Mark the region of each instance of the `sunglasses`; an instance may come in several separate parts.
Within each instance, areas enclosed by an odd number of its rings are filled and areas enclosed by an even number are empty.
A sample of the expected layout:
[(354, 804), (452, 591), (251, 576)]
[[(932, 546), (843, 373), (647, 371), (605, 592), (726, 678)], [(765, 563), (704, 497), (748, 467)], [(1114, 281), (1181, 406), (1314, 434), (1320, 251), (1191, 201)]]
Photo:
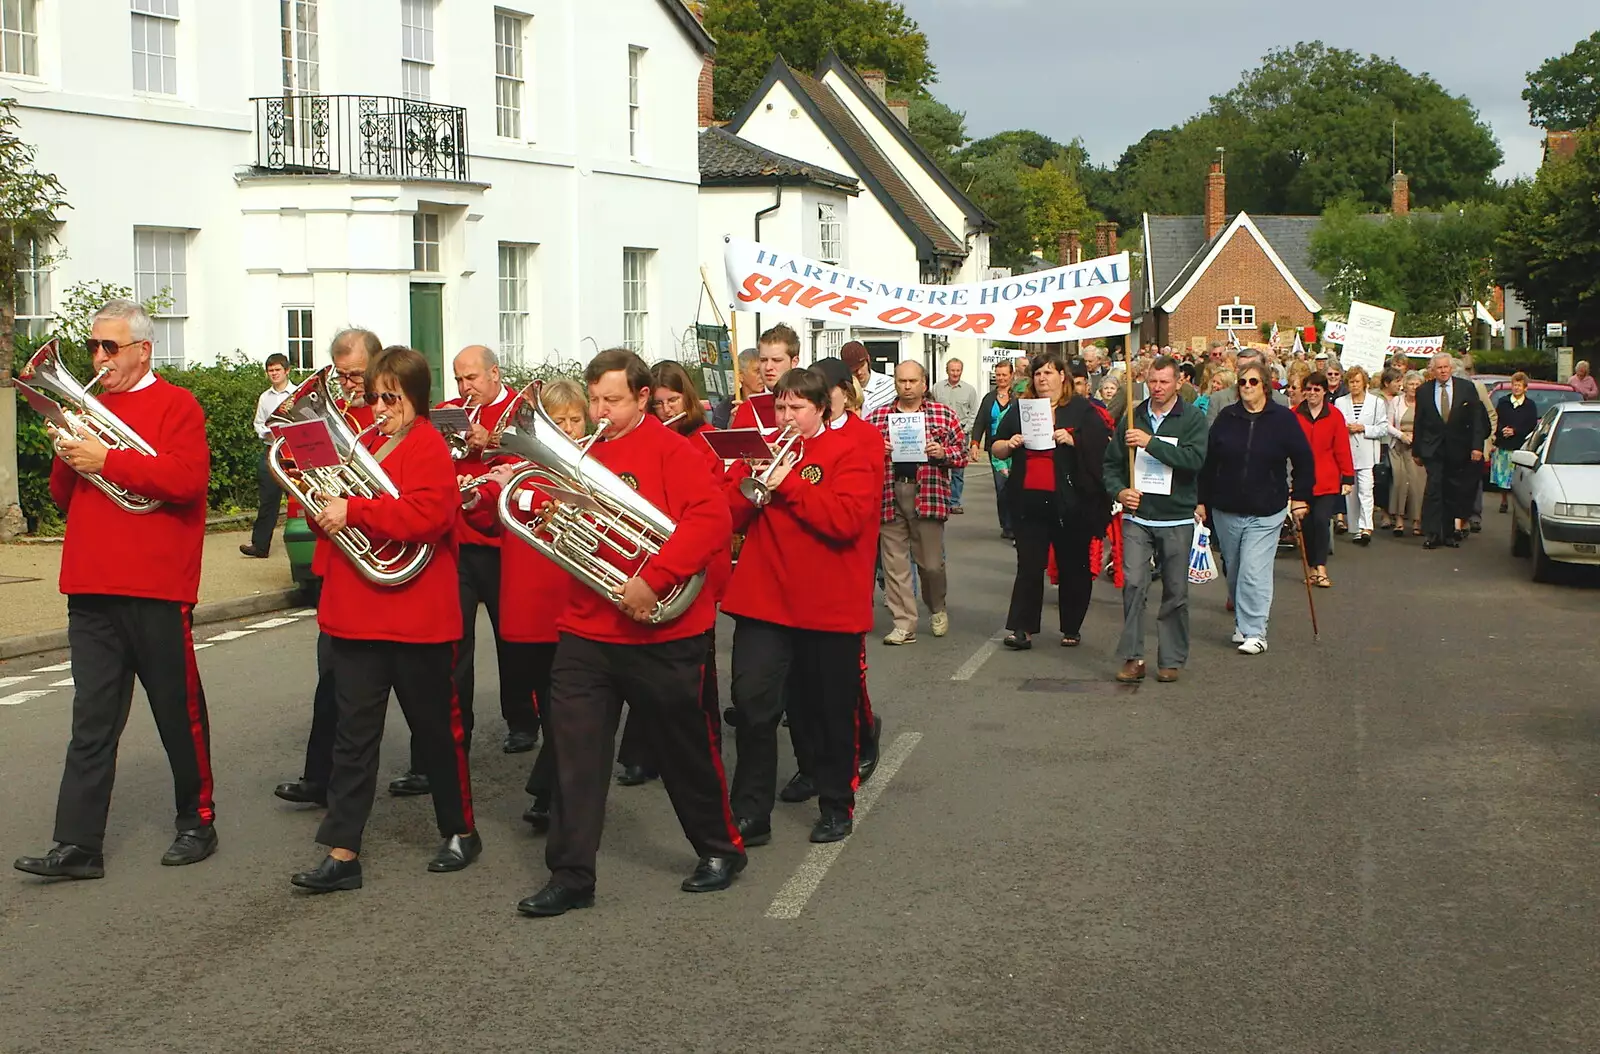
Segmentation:
[(1262, 384), (1261, 379), (1257, 377), (1241, 378), (1238, 383), (1240, 387), (1256, 387)]
[(381, 401), (386, 406), (392, 407), (397, 405), (400, 401), (402, 397), (400, 393), (392, 392), (367, 392), (365, 396), (367, 403), (371, 404), (377, 401)]
[(102, 350), (109, 356), (113, 356), (122, 349), (144, 343), (144, 341), (132, 341), (125, 343), (119, 343), (113, 340), (91, 339), (86, 340), (85, 345), (87, 350), (91, 356)]
[(1319, 386), (1309, 386), (1304, 389), (1307, 394), (1313, 393), (1325, 393), (1326, 389)]

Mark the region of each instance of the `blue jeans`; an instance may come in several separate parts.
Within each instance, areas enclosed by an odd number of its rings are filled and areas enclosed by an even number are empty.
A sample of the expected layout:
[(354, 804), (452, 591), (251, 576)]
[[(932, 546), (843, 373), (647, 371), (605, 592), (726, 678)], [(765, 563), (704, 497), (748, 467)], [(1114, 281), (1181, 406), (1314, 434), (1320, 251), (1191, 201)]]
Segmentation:
[(1011, 520), (1010, 509), (1004, 493), (1007, 479), (1007, 470), (995, 467), (991, 465), (997, 500), (997, 511), (999, 522), (1003, 532), (1010, 532), (1014, 529)]
[(1273, 596), (1273, 574), (1278, 538), (1285, 519), (1282, 512), (1268, 516), (1237, 515), (1213, 510), (1212, 515), (1217, 542), (1226, 570), (1229, 597), (1235, 604), (1235, 623), (1237, 631), (1245, 636), (1266, 640), (1268, 623)]
[(964, 468), (953, 468), (951, 472), (951, 487), (952, 507), (961, 507), (964, 490)]

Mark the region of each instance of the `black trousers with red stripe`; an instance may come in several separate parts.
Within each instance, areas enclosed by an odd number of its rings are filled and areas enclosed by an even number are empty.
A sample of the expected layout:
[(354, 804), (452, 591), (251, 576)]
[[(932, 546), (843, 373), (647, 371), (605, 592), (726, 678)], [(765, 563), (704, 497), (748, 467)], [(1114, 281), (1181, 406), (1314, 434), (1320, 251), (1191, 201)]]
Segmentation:
[(418, 644), (330, 637), (338, 714), (328, 789), (329, 808), (317, 832), (317, 842), (358, 852), (376, 791), (380, 748), (391, 689), (396, 697), (412, 731), (413, 751), (421, 750), (422, 773), (429, 775), (438, 830), (444, 837), (474, 830), (470, 777), (461, 712), (451, 676), (455, 644)]
[(177, 831), (210, 826), (214, 821), (208, 711), (193, 652), (191, 605), (147, 598), (81, 594), (68, 597), (68, 632), (74, 688), (71, 738), (66, 756), (55, 821), (54, 839), (98, 851), (102, 848), (115, 775), (118, 743), (130, 714), (135, 676), (143, 686), (173, 774)]
[(743, 617), (737, 619), (733, 646), (732, 697), (739, 718), (736, 727), (737, 761), (730, 799), (735, 815), (761, 825), (769, 822), (776, 791), (777, 765), (777, 727), (786, 707), (795, 744), (805, 743), (807, 757), (797, 759), (809, 765), (823, 812), (853, 812), (858, 762), (857, 713), (861, 695), (862, 635), (801, 629)]
[[(867, 663), (863, 637), (859, 658), (860, 688), (857, 705), (858, 763), (876, 759), (872, 752), (875, 748), (872, 733), (876, 720), (867, 686)], [(807, 734), (808, 729), (804, 720), (797, 726), (791, 716), (789, 730), (799, 772), (810, 775), (814, 772), (816, 749)], [(796, 671), (791, 669), (786, 699), (792, 699), (796, 690)]]
[[(720, 752), (722, 744), (722, 723), (716, 659), (715, 633), (714, 628), (707, 636), (707, 649), (700, 695), (701, 706), (710, 717), (714, 731), (716, 749)], [(625, 766), (637, 765), (649, 769), (655, 768), (651, 747), (642, 731), (643, 723), (633, 721), (634, 708), (630, 705), (627, 718), (622, 722), (622, 737), (617, 756), (618, 763)]]
[(720, 754), (713, 748), (714, 724), (699, 703), (709, 634), (654, 644), (611, 644), (562, 633), (553, 664), (550, 703), (543, 714), (548, 739), (555, 749), (556, 783), (545, 857), (554, 883), (570, 889), (591, 890), (594, 886), (618, 720), (624, 699), (634, 709), (684, 833), (698, 856), (742, 857), (745, 851), (729, 810)]
[[(508, 641), (503, 644), (500, 654), (500, 673), (502, 684), (508, 684), (520, 697), (531, 699), (538, 727), (543, 727), (545, 710), (550, 696), (551, 670), (556, 649), (556, 643), (521, 643)], [(528, 794), (547, 799), (554, 791), (554, 750), (547, 731), (531, 769), (525, 789)]]

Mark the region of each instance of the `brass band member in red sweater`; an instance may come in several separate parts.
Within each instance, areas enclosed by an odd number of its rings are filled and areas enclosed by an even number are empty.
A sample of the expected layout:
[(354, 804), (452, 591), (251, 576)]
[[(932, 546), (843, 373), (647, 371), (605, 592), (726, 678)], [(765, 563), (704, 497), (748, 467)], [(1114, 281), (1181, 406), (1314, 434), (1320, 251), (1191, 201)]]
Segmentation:
[(380, 745), (391, 689), (395, 693), (426, 763), (438, 829), (444, 841), (427, 866), (433, 872), (462, 870), (478, 857), (482, 845), (474, 825), (470, 781), (461, 711), (452, 680), (454, 650), (461, 628), (454, 526), (461, 500), (446, 440), (428, 423), (430, 371), (421, 352), (392, 345), (371, 362), (366, 377), (366, 401), (378, 413), (378, 428), (364, 440), (400, 494), (372, 499), (331, 497), (317, 519), (318, 529), (330, 535), (350, 527), (363, 531), (376, 546), (388, 542), (431, 544), (435, 552), (421, 573), (401, 586), (379, 586), (366, 579), (341, 550), (331, 558), (318, 612), (319, 625), (330, 636), (338, 714), (332, 773), (327, 788), (329, 808), (316, 837), (330, 852), (317, 868), (294, 875), (290, 882), (317, 894), (361, 887), (360, 843), (376, 789)]
[[(708, 636), (717, 614), (711, 582), (726, 574), (731, 526), (727, 505), (690, 443), (648, 413), (652, 385), (648, 366), (628, 349), (613, 349), (597, 355), (584, 372), (591, 418), (603, 429), (588, 453), (676, 523), (672, 535), (623, 587), (619, 605), (587, 588), (576, 588), (557, 625), (561, 633), (552, 670), (551, 704), (545, 717), (547, 739), (555, 749), (558, 793), (554, 797), (545, 859), (551, 871), (549, 884), (517, 905), (524, 914), (546, 917), (593, 904), (596, 858), (602, 832), (616, 726), (624, 699), (642, 716), (666, 790), (700, 863), (681, 887), (688, 893), (726, 889), (745, 864), (744, 847), (729, 812), (720, 756), (713, 748), (713, 732), (699, 701)], [(683, 616), (660, 625), (645, 622), (663, 594), (703, 571), (709, 581)]]
[[(207, 706), (193, 654), (192, 617), (200, 576), (210, 462), (203, 412), (194, 396), (151, 373), (154, 326), (142, 307), (127, 300), (111, 300), (96, 313), (88, 342), (96, 372), (103, 371), (97, 398), (156, 450), (154, 458), (133, 450), (109, 450), (95, 438), (58, 436), (50, 480), (51, 496), (67, 515), (59, 588), (68, 598), (68, 632), (74, 688), (71, 734), (58, 799), (54, 836), (57, 845), (42, 857), (19, 857), (16, 868), (47, 877), (98, 878), (104, 875), (102, 850), (120, 736), (130, 712), (135, 675), (144, 688), (174, 776), (177, 837), (160, 861), (167, 866), (203, 861), (216, 850)], [(162, 505), (141, 515), (127, 512), (84, 476), (96, 475)]]
[[(871, 449), (846, 431), (827, 428), (832, 398), (821, 374), (797, 369), (783, 375), (776, 386), (775, 407), (779, 428), (796, 430), (803, 438), (803, 454), (779, 464), (767, 480), (769, 503), (757, 506), (735, 482), (749, 471), (736, 466), (726, 491), (736, 527), (746, 530), (742, 553), (722, 606), (735, 620), (732, 690), (737, 720), (738, 761), (732, 789), (732, 806), (746, 844), (761, 845), (771, 840), (770, 818), (776, 785), (776, 730), (786, 702), (796, 742), (808, 742), (821, 813), (809, 836), (812, 842), (836, 842), (851, 834), (860, 737), (868, 731), (857, 727), (863, 636), (872, 626), (872, 589), (883, 478), (881, 443)], [(829, 577), (826, 590), (816, 585), (819, 572)]]
[[(303, 772), (300, 779), (279, 784), (274, 792), (279, 799), (295, 803), (327, 806), (327, 781), (332, 767), (333, 744), (337, 720), (337, 705), (334, 687), (331, 637), (324, 631), (319, 631), (316, 648), (317, 683), (314, 694), (312, 722), (307, 741)], [(337, 332), (329, 346), (338, 395), (344, 399), (344, 416), (352, 431), (358, 434), (373, 424), (373, 409), (365, 403), (365, 373), (370, 360), (382, 350), (381, 340), (368, 329), (350, 328)], [(319, 581), (325, 580), (330, 561), (335, 557), (335, 547), (326, 537), (318, 536), (314, 543), (312, 571)]]

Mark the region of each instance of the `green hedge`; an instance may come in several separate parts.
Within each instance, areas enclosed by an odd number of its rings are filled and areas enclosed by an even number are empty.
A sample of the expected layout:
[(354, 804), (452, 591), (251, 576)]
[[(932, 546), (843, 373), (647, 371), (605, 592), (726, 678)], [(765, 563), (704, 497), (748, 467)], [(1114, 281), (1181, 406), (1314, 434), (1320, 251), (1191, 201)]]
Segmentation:
[(1555, 376), (1556, 363), (1554, 353), (1526, 347), (1509, 351), (1501, 350), (1472, 351), (1474, 369), (1479, 373), (1511, 375), (1519, 371), (1526, 372), (1532, 379), (1550, 381), (1557, 380), (1566, 381), (1565, 377), (1559, 378)]

